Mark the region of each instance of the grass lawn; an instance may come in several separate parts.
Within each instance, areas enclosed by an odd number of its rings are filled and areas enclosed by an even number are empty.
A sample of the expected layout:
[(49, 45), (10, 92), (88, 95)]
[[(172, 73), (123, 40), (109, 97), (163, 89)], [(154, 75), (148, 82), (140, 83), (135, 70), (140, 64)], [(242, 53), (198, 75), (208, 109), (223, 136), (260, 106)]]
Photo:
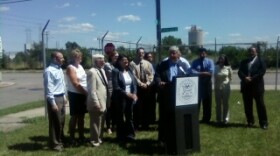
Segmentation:
[(0, 117), (13, 113), (17, 113), (18, 112), (27, 110), (35, 108), (38, 108), (44, 106), (44, 101), (33, 101), (35, 102), (26, 103), (21, 105), (15, 106), (10, 108), (0, 109)]
[[(227, 127), (218, 127), (213, 124), (200, 124), (200, 138), (201, 152), (189, 154), (195, 156), (207, 156), (211, 155), (216, 156), (266, 156), (270, 156), (279, 155), (280, 151), (280, 133), (279, 129), (280, 125), (280, 109), (279, 105), (280, 103), (279, 92), (275, 91), (266, 91), (265, 96), (265, 100), (267, 108), (267, 112), (269, 121), (269, 125), (268, 130), (263, 130), (259, 127), (257, 114), (254, 112), (256, 123), (254, 128), (247, 128), (242, 99), (239, 91), (233, 91), (231, 95), (230, 104), (230, 121)], [(25, 127), (9, 133), (0, 133), (0, 155), (37, 155), (41, 156), (58, 155), (81, 155), (104, 155), (109, 156), (124, 155), (164, 155), (164, 149), (157, 145), (157, 130), (136, 132), (136, 141), (132, 143), (122, 144), (115, 141), (115, 133), (109, 136), (105, 133), (103, 144), (99, 147), (95, 148), (88, 144), (77, 147), (66, 147), (65, 152), (59, 153), (49, 150), (47, 145), (48, 137), (48, 121), (43, 117), (26, 120), (29, 124)], [(89, 137), (89, 127), (88, 125), (89, 119), (87, 114), (86, 119), (86, 136)], [(215, 103), (213, 98), (213, 112), (212, 121), (215, 122)], [(65, 133), (67, 136), (69, 116), (67, 116), (66, 121)], [(156, 124), (152, 127), (156, 130)]]

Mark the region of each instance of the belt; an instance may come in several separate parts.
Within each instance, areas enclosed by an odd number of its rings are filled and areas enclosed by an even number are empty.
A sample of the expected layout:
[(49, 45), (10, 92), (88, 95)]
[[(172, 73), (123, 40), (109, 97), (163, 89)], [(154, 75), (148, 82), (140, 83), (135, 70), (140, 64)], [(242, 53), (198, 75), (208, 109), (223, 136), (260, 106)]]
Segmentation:
[(60, 97), (64, 96), (64, 93), (59, 94), (53, 96), (55, 97)]

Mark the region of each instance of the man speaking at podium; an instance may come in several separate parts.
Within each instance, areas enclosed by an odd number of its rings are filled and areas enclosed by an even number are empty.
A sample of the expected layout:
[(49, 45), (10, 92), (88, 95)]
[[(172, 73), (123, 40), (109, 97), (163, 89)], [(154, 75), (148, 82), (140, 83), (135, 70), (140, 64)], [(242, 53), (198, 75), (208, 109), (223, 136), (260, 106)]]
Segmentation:
[(155, 79), (156, 85), (158, 85), (159, 91), (158, 90), (159, 113), (158, 135), (158, 139), (161, 144), (165, 145), (168, 153), (170, 154), (174, 154), (176, 150), (175, 129), (175, 105), (173, 102), (173, 90), (174, 85), (173, 80), (178, 76), (183, 76), (187, 75), (190, 68), (189, 63), (180, 61), (180, 52), (178, 46), (171, 46), (169, 49), (169, 58), (161, 62), (158, 66), (156, 70)]

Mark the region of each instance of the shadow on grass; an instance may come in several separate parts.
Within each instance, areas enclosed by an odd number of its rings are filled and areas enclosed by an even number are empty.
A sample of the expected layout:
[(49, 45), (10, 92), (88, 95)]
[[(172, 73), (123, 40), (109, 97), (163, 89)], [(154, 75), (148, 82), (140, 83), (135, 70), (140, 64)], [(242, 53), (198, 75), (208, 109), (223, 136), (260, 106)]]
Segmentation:
[(30, 143), (20, 143), (9, 146), (7, 147), (11, 150), (14, 150), (26, 152), (31, 151), (37, 151), (41, 150), (45, 148), (45, 142), (49, 141), (47, 136), (34, 136), (29, 138), (32, 142)]
[(48, 136), (33, 136), (29, 138), (31, 139), (30, 140), (34, 141), (35, 142), (47, 142), (49, 138)]
[(255, 125), (251, 127), (248, 127), (246, 124), (242, 123), (228, 123), (226, 124), (214, 122), (210, 122), (209, 124), (208, 122), (208, 125), (219, 128), (259, 128)]
[(113, 144), (118, 144), (119, 146), (120, 147), (124, 149), (122, 150), (127, 150), (129, 154), (149, 155), (158, 155), (165, 154), (165, 149), (163, 146), (159, 146), (159, 144), (157, 140), (149, 139), (137, 139), (133, 141), (120, 141), (115, 138), (104, 138), (104, 141), (109, 142)]
[(21, 143), (9, 146), (8, 148), (11, 150), (24, 151), (22, 152), (33, 151), (38, 151), (43, 149), (44, 147), (44, 145), (39, 143), (33, 142), (35, 143)]

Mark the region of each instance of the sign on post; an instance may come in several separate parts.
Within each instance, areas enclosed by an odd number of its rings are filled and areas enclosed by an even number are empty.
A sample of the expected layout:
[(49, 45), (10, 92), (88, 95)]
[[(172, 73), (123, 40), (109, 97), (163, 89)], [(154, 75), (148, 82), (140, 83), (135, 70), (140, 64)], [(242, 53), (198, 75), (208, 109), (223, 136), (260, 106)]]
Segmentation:
[(167, 28), (161, 28), (161, 33), (168, 32), (178, 31), (178, 27), (171, 27)]

